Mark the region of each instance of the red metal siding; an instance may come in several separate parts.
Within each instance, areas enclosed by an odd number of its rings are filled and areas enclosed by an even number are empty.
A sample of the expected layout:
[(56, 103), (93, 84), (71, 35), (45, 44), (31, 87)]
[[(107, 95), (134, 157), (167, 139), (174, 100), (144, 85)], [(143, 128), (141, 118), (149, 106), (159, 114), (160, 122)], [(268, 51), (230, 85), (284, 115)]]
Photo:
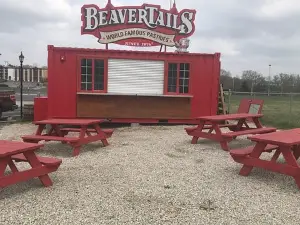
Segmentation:
[(48, 98), (46, 97), (38, 97), (34, 98), (34, 121), (37, 121), (47, 119), (48, 117), (47, 112), (48, 114)]
[[(77, 56), (71, 52), (64, 50), (58, 50), (52, 46), (48, 46), (48, 50), (48, 107), (49, 117), (74, 118), (76, 118), (76, 102), (77, 80)], [(61, 60), (62, 55), (66, 60)]]
[(110, 58), (130, 59), (153, 60), (163, 60), (166, 62), (190, 62), (191, 66), (190, 73), (190, 91), (189, 95), (193, 95), (191, 106), (191, 118), (193, 117), (216, 114), (218, 99), (218, 88), (220, 72), (220, 53), (210, 54), (202, 54), (184, 53), (182, 54), (166, 52), (154, 52), (130, 51), (95, 49), (65, 48), (60, 47), (48, 46), (48, 113), (49, 117), (53, 117), (76, 118), (76, 102), (78, 79), (78, 57), (97, 57), (105, 59)]

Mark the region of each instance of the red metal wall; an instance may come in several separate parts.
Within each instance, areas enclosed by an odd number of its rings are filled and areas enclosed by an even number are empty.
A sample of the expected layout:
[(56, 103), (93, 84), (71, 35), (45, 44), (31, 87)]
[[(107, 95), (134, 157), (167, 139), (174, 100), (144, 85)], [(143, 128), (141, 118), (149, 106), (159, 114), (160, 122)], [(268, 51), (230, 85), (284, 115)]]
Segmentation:
[(191, 94), (193, 96), (191, 104), (191, 118), (204, 115), (214, 115), (217, 111), (220, 69), (220, 53), (210, 54), (205, 54), (183, 53), (182, 54), (166, 52), (152, 52), (113, 50), (71, 48), (55, 47), (49, 44), (48, 49), (48, 116), (53, 117), (76, 118), (77, 76), (78, 61), (77, 56), (100, 56), (103, 58), (110, 58), (155, 60), (176, 61), (180, 62), (182, 60), (191, 62), (190, 80), (193, 82), (190, 84)]
[(46, 97), (35, 97), (34, 100), (34, 121), (44, 120), (48, 118), (48, 114), (47, 116), (48, 110), (48, 98)]

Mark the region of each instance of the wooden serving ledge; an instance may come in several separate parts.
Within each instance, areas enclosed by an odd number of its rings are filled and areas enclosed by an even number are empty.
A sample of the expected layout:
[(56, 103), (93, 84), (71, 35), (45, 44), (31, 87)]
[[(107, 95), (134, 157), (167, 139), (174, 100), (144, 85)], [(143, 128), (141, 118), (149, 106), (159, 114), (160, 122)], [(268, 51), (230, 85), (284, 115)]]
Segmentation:
[(149, 118), (156, 119), (166, 118), (171, 119), (181, 119), (183, 118), (190, 119), (191, 109), (191, 102), (192, 96), (188, 95), (149, 95), (145, 94), (141, 95), (129, 94), (101, 93), (91, 93), (77, 92), (77, 117), (86, 118), (130, 118), (145, 119)]

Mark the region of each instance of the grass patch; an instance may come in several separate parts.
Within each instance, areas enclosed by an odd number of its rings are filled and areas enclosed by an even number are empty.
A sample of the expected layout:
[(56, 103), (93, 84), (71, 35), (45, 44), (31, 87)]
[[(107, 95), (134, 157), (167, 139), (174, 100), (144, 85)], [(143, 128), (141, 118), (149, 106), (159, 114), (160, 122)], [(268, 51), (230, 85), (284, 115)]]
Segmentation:
[(265, 116), (260, 121), (265, 125), (274, 126), (274, 127), (283, 129), (300, 127), (300, 95), (295, 95), (291, 97), (290, 95), (282, 95), (284, 96), (277, 95), (273, 95), (269, 96), (265, 95), (257, 95), (255, 96), (239, 95), (234, 94), (227, 98), (226, 104), (229, 109), (230, 113), (236, 113), (241, 99), (245, 98), (254, 99), (263, 99), (264, 103), (262, 112)]

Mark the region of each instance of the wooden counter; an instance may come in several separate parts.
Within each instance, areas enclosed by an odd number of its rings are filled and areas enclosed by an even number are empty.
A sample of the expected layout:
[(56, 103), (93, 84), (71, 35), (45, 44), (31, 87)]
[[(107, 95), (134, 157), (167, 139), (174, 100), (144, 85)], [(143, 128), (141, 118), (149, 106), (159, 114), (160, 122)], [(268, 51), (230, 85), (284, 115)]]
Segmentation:
[(133, 95), (98, 93), (85, 93), (79, 92), (77, 95), (77, 117), (90, 118), (127, 118), (162, 119), (190, 119), (191, 108), (190, 104), (192, 96), (184, 95)]

